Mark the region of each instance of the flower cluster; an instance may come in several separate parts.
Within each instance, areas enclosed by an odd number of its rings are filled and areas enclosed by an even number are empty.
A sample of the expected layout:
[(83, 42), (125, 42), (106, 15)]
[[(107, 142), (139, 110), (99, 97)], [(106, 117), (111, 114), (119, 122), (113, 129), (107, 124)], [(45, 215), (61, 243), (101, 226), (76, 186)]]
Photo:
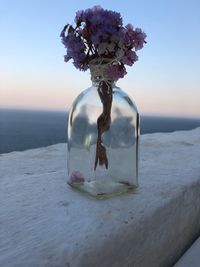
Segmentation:
[(107, 74), (114, 80), (124, 77), (126, 73), (125, 65), (132, 66), (138, 59), (136, 51), (142, 48), (145, 42), (146, 35), (140, 28), (134, 28), (130, 23), (124, 27), (120, 13), (108, 10), (106, 10), (99, 6), (94, 6), (93, 8), (87, 9), (84, 11), (77, 11), (75, 19), (75, 26), (67, 24), (64, 28), (61, 33), (62, 42), (67, 49), (67, 53), (64, 58), (67, 63), (72, 58), (74, 66), (80, 70), (85, 71), (90, 67), (91, 62), (105, 59), (110, 61), (106, 70)]

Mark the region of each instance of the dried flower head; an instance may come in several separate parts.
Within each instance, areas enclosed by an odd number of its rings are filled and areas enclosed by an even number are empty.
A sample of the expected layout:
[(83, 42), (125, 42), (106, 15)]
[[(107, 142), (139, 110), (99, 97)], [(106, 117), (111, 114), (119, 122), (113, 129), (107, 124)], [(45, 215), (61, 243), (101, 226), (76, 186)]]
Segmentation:
[(75, 26), (67, 24), (62, 31), (60, 35), (63, 43), (67, 50), (67, 53), (64, 58), (67, 63), (71, 58), (75, 67), (80, 70), (85, 71), (90, 67), (90, 63), (95, 59), (105, 58), (110, 60), (111, 64), (108, 64), (107, 73), (111, 78), (112, 80), (116, 80), (120, 78), (123, 78), (126, 73), (125, 65), (132, 66), (138, 59), (136, 51), (142, 48), (145, 42), (146, 35), (140, 28), (134, 28), (130, 23), (124, 27), (120, 13), (104, 9), (100, 6), (93, 6), (95, 7), (83, 10), (77, 12), (75, 18)]

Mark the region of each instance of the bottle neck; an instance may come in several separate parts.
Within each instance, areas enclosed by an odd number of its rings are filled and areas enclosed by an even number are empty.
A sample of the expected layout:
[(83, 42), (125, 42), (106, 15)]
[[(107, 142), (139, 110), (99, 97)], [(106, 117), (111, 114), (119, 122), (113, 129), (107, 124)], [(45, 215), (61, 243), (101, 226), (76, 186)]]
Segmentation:
[(107, 71), (108, 67), (111, 63), (111, 61), (112, 60), (108, 59), (101, 58), (101, 60), (99, 59), (92, 63), (90, 63), (90, 68), (91, 78), (93, 85), (94, 86), (98, 86), (103, 82), (107, 84), (109, 86), (113, 87), (115, 86), (115, 82), (110, 76)]
[(103, 81), (104, 82), (107, 84), (107, 85), (112, 87), (113, 89), (116, 85), (117, 84), (113, 81), (109, 80), (96, 79), (92, 79), (91, 77), (92, 83), (92, 85), (95, 87), (99, 87)]

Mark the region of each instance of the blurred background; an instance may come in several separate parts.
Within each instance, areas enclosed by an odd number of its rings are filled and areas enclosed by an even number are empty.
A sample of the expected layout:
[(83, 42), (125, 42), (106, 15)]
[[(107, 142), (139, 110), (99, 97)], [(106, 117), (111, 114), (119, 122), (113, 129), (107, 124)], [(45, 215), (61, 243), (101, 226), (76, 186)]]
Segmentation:
[(67, 23), (73, 23), (76, 11), (97, 5), (120, 12), (123, 18), (124, 24), (131, 23), (136, 27), (140, 27), (147, 35), (147, 45), (138, 53), (139, 61), (131, 68), (127, 68), (128, 74), (122, 79), (118, 81), (117, 85), (127, 92), (137, 105), (141, 118), (141, 133), (162, 132), (191, 129), (200, 126), (200, 55), (199, 51), (200, 43), (200, 18), (199, 14), (200, 8), (200, 1), (196, 0), (169, 0), (165, 1), (155, 0), (150, 1), (146, 0), (136, 1), (132, 0), (124, 1), (75, 1), (59, 0), (55, 1), (39, 0), (0, 0), (0, 148), (0, 153), (4, 153), (52, 144), (66, 141), (66, 127), (68, 110), (76, 96), (82, 91), (91, 85), (89, 72), (81, 72), (75, 69), (71, 62), (65, 63), (63, 59), (65, 51), (59, 36), (63, 26)]

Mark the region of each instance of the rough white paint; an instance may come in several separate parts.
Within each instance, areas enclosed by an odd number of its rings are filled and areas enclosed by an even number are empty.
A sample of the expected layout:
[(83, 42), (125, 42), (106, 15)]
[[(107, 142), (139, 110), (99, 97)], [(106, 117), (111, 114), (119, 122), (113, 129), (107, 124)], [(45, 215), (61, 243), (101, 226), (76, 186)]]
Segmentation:
[(195, 242), (181, 258), (178, 262), (174, 267), (199, 267), (200, 265), (200, 238), (198, 238)]
[(198, 234), (200, 230), (200, 128), (190, 131), (183, 131), (165, 134), (158, 133), (141, 136), (140, 186), (136, 194), (127, 194), (107, 200), (95, 200), (72, 190), (66, 183), (66, 144), (60, 144), (42, 148), (0, 155), (0, 266), (5, 267), (101, 267), (160, 267), (171, 266), (183, 252), (185, 248)]

